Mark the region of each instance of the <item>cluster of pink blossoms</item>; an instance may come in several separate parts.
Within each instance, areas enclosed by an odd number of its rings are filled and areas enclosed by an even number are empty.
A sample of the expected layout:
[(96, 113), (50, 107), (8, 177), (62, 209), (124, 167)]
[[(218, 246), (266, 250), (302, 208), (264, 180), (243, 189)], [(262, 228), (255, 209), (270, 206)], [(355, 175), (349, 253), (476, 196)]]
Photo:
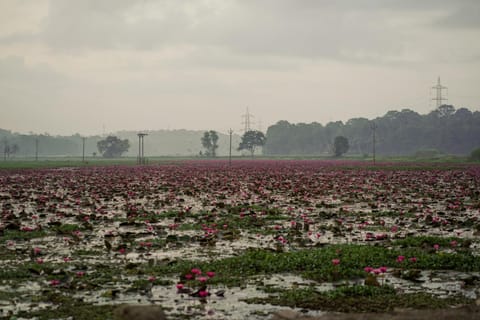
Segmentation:
[(382, 274), (387, 272), (387, 267), (383, 266), (379, 267), (380, 268), (375, 268), (368, 266), (367, 265), (364, 269), (365, 272), (370, 273), (377, 275)]
[[(202, 286), (202, 287), (198, 292), (198, 297), (203, 298), (204, 298), (210, 295), (210, 294), (204, 285), (208, 280), (209, 279), (214, 277), (215, 276), (215, 272), (211, 271), (205, 272), (206, 276), (202, 276), (202, 271), (198, 268), (194, 268), (190, 270), (190, 273), (188, 273), (184, 276), (187, 281), (193, 281), (195, 280), (199, 282)], [(176, 284), (177, 293), (183, 293), (186, 291), (186, 287), (184, 283), (180, 282)]]

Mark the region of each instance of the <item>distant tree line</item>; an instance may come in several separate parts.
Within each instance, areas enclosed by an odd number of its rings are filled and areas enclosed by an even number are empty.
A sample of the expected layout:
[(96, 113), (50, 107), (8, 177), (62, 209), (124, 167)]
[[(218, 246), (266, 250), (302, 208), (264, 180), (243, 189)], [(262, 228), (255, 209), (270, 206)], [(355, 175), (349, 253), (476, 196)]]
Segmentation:
[[(39, 157), (82, 157), (82, 152), (83, 136), (79, 134), (69, 135), (71, 136), (51, 135), (47, 133), (40, 134), (30, 133), (26, 134), (13, 132), (8, 130), (0, 129), (0, 157), (4, 158), (5, 154), (9, 158), (30, 158), (34, 157), (37, 151)], [(178, 156), (197, 156), (202, 149), (202, 145), (198, 143), (203, 134), (203, 131), (183, 130), (150, 130), (145, 140), (145, 151), (147, 156), (161, 156), (165, 155)], [(138, 154), (138, 131), (120, 131), (109, 134), (117, 137), (122, 140), (128, 139), (131, 147), (121, 156), (136, 157)], [(98, 149), (98, 142), (105, 139), (107, 135), (103, 136), (99, 135), (85, 136), (85, 155), (90, 158), (96, 154), (101, 157), (101, 153)], [(228, 146), (229, 136), (218, 132), (218, 149), (215, 150), (217, 155), (223, 155), (228, 154)], [(238, 145), (241, 137), (237, 134), (233, 134), (233, 144)], [(232, 152), (238, 156), (240, 154), (235, 147)], [(7, 146), (5, 151), (5, 142), (6, 140)]]
[(280, 121), (268, 128), (266, 136), (266, 143), (264, 147), (264, 154), (271, 155), (310, 155), (331, 154), (335, 153), (334, 146), (335, 137), (342, 136), (348, 138), (349, 148), (349, 153), (363, 155), (372, 153), (373, 141), (373, 127), (375, 123), (376, 143), (376, 153), (384, 155), (411, 155), (420, 150), (435, 150), (439, 152), (451, 154), (470, 154), (473, 149), (480, 147), (480, 111), (472, 112), (466, 108), (461, 108), (457, 110), (451, 105), (443, 105), (425, 115), (421, 115), (409, 109), (404, 109), (400, 111), (389, 111), (384, 116), (371, 120), (364, 118), (353, 118), (344, 123), (340, 121), (330, 122), (324, 126), (316, 122), (308, 124), (303, 123), (293, 124), (286, 121)]

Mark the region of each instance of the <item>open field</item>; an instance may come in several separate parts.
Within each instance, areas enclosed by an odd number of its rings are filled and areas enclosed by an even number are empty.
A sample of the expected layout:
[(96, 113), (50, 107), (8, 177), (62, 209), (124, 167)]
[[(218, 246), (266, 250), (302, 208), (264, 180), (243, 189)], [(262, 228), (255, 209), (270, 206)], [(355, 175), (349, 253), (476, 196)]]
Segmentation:
[[(100, 157), (87, 157), (83, 162), (81, 157), (45, 156), (37, 159), (33, 157), (26, 157), (10, 158), (0, 162), (0, 170), (11, 169), (29, 169), (44, 168), (77, 167), (108, 166), (117, 165), (137, 165), (137, 158), (131, 157), (114, 158), (112, 159)], [(377, 157), (377, 163), (385, 162), (390, 163), (418, 163), (420, 159), (424, 163), (459, 164), (463, 164), (471, 162), (467, 156), (462, 156), (447, 155), (437, 158), (419, 159), (413, 156), (391, 157)], [(312, 160), (335, 161), (353, 161), (358, 162), (373, 163), (371, 157), (365, 157), (358, 155), (353, 155), (339, 159), (333, 158), (329, 155), (320, 156), (316, 155), (306, 156), (271, 156), (255, 155), (255, 160)], [(145, 158), (148, 165), (166, 164), (181, 161), (194, 161), (211, 160), (195, 156), (150, 156)], [(233, 161), (250, 160), (250, 156), (232, 156)], [(215, 161), (223, 161), (228, 162), (228, 156), (217, 156)]]
[(235, 161), (230, 168), (225, 160), (211, 161), (162, 159), (157, 165), (133, 166), (134, 159), (128, 162), (79, 167), (57, 164), (52, 168), (26, 169), (29, 163), (0, 171), (0, 317), (65, 319), (74, 314), (76, 319), (110, 319), (115, 306), (124, 302), (162, 305), (170, 319), (194, 318), (199, 319), (267, 319), (274, 310), (289, 307), (309, 315), (316, 315), (326, 311), (353, 312), (378, 312), (402, 308), (439, 308), (471, 304), (480, 297), (480, 165), (459, 163), (382, 162), (374, 168), (366, 161), (273, 160)]

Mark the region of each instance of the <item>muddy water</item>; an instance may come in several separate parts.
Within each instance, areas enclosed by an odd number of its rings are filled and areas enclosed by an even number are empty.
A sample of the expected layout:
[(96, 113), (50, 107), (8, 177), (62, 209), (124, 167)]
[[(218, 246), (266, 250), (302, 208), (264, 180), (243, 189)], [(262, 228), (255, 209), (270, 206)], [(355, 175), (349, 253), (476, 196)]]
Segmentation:
[[(232, 175), (216, 172), (194, 170), (188, 166), (184, 169), (148, 168), (149, 172), (115, 169), (84, 171), (69, 169), (1, 176), (0, 193), (2, 209), (9, 214), (1, 215), (0, 228), (10, 225), (46, 231), (46, 236), (27, 240), (17, 237), (0, 244), (2, 251), (16, 254), (0, 259), (0, 267), (9, 268), (42, 258), (42, 263), (73, 273), (79, 270), (79, 265), (89, 272), (101, 264), (123, 265), (130, 262), (171, 261), (178, 259), (205, 260), (234, 256), (249, 248), (277, 249), (279, 234), (286, 239), (282, 246), (285, 251), (303, 249), (311, 246), (344, 243), (371, 245), (389, 245), (386, 241), (374, 239), (376, 235), (385, 235), (385, 239), (404, 238), (413, 235), (433, 235), (443, 237), (459, 237), (473, 240), (468, 249), (474, 254), (480, 254), (478, 231), (473, 224), (480, 219), (478, 203), (467, 193), (472, 183), (469, 175), (444, 172), (408, 176), (403, 173), (390, 173), (390, 179), (377, 179), (378, 172), (365, 179), (366, 173), (354, 171), (340, 174), (313, 170), (305, 172), (290, 168), (279, 175), (263, 180), (273, 170), (239, 170)], [(174, 287), (156, 285), (146, 292), (128, 291), (132, 282), (146, 278), (119, 276), (104, 286), (73, 294), (64, 289), (51, 287), (45, 275), (41, 274), (28, 281), (11, 279), (0, 282), (0, 292), (15, 293), (15, 298), (0, 300), (1, 317), (15, 311), (54, 307), (48, 304), (31, 302), (46, 289), (73, 296), (95, 304), (141, 303), (156, 303), (165, 306), (170, 314), (187, 314), (194, 318), (222, 319), (226, 317), (260, 319), (277, 307), (265, 305), (247, 305), (242, 299), (266, 296), (261, 288), (268, 285), (285, 288), (313, 286), (319, 291), (329, 291), (339, 283), (313, 283), (292, 275), (273, 275), (245, 280), (243, 288), (213, 288), (213, 292), (225, 289), (225, 297), (210, 296), (203, 304), (199, 299), (179, 295)], [(433, 272), (427, 270), (414, 282), (395, 278), (390, 270), (380, 280), (403, 292), (428, 292), (442, 297), (458, 294), (473, 298), (479, 298), (479, 288), (464, 286), (465, 278), (479, 275), (442, 271)], [(216, 226), (211, 233), (199, 227), (205, 225), (209, 228), (220, 216), (237, 220), (242, 213), (250, 214), (240, 219), (251, 219), (251, 213), (259, 223), (256, 227)], [(64, 226), (68, 224), (78, 226), (78, 230), (55, 232), (54, 225)], [(214, 245), (204, 246), (198, 241), (206, 237), (215, 237)], [(168, 212), (177, 212), (178, 216), (147, 221)], [(158, 243), (155, 247), (138, 249), (141, 242)], [(265, 213), (266, 209), (277, 210), (278, 220)], [(119, 254), (118, 247), (127, 244), (127, 253)], [(229, 240), (223, 235), (235, 231), (236, 238)], [(202, 217), (209, 212), (215, 217), (211, 222)], [(239, 215), (227, 207), (242, 207)], [(32, 256), (31, 250), (39, 248), (42, 253)], [(111, 291), (119, 290), (115, 298), (111, 298)], [(170, 226), (177, 223), (179, 229), (171, 230)], [(394, 193), (391, 184), (399, 186)], [(187, 213), (183, 218), (179, 219), (179, 213)], [(177, 237), (175, 241), (166, 241), (170, 237)], [(355, 176), (348, 184), (349, 175)], [(441, 248), (445, 253), (452, 249)]]

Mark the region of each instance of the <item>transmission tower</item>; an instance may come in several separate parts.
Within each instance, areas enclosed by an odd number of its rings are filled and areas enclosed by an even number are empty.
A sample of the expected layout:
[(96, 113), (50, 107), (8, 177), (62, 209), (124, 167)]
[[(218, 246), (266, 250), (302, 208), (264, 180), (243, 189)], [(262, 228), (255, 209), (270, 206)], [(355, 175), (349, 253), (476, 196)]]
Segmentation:
[(438, 76), (437, 85), (431, 88), (436, 90), (436, 94), (434, 99), (433, 97), (432, 100), (436, 101), (436, 106), (437, 108), (441, 106), (443, 104), (442, 101), (447, 101), (447, 98), (442, 97), (442, 90), (447, 90), (447, 87), (441, 85), (440, 78)]
[(255, 117), (253, 115), (249, 113), (249, 111), (248, 106), (246, 109), (246, 113), (242, 116), (243, 120), (242, 124), (244, 127), (244, 133), (253, 130), (251, 129), (252, 121), (251, 119)]

